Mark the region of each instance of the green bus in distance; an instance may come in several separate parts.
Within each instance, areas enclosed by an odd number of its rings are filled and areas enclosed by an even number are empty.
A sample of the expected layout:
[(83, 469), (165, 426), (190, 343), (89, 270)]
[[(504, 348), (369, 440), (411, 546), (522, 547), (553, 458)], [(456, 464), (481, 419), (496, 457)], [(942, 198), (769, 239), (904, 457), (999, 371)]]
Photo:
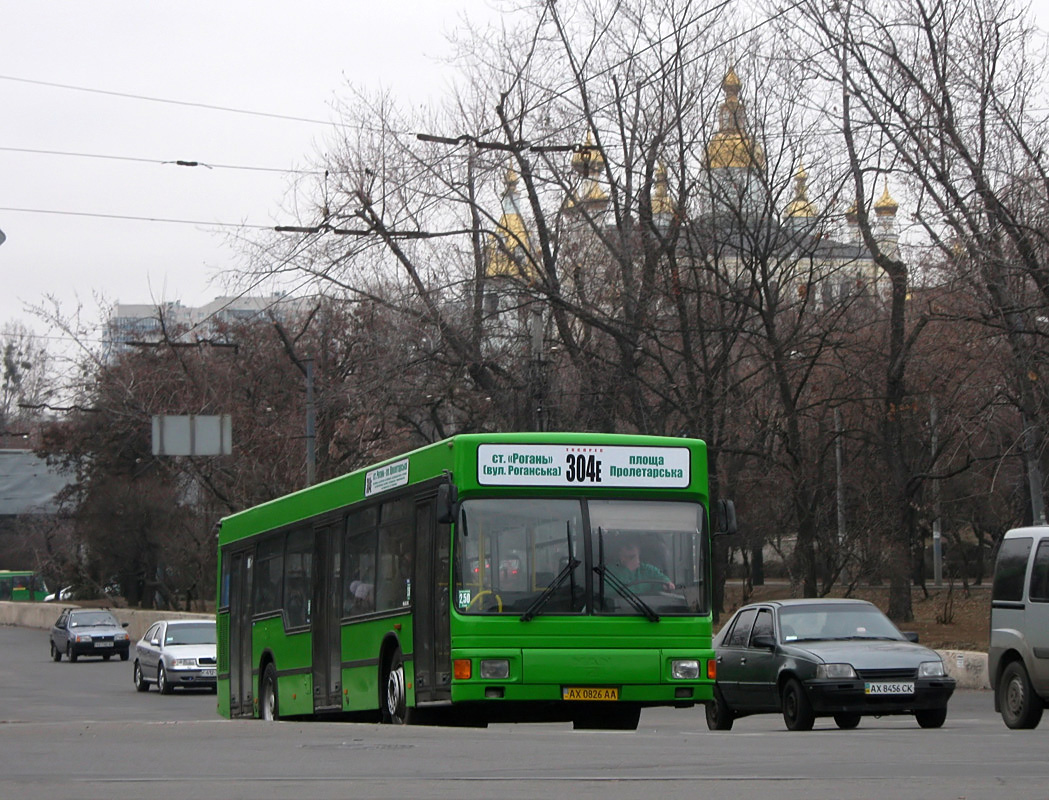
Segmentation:
[(721, 501), (711, 514), (705, 442), (693, 439), (612, 434), (526, 433), (459, 435), (223, 518), (218, 531), (218, 708), (223, 716), (271, 719), (347, 713), (388, 723), (433, 722), (484, 725), (490, 721), (571, 720), (577, 728), (636, 728), (643, 706), (689, 707), (711, 699), (715, 673), (711, 609), (711, 517), (723, 534), (736, 528), (731, 501)]
[(48, 593), (45, 583), (34, 571), (6, 570), (0, 570), (0, 601), (10, 601), (43, 602)]

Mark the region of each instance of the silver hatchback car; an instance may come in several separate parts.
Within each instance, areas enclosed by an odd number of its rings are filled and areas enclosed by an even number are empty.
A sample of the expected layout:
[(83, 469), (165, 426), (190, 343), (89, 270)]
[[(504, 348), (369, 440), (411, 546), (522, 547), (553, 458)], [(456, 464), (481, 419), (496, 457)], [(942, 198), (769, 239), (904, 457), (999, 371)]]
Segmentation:
[(150, 683), (156, 683), (161, 694), (171, 694), (176, 686), (216, 688), (216, 626), (213, 620), (178, 619), (158, 621), (151, 626), (136, 646), (133, 674), (134, 685), (139, 692), (148, 691)]

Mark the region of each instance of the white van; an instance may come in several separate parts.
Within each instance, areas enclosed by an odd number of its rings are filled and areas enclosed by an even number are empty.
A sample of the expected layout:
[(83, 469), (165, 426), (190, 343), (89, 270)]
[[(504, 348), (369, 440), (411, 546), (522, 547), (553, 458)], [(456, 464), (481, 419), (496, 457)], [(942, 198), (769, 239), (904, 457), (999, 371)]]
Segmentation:
[(990, 642), (988, 665), (996, 709), (1009, 729), (1036, 728), (1049, 701), (1049, 525), (1012, 529), (1006, 533), (999, 550), (993, 581)]

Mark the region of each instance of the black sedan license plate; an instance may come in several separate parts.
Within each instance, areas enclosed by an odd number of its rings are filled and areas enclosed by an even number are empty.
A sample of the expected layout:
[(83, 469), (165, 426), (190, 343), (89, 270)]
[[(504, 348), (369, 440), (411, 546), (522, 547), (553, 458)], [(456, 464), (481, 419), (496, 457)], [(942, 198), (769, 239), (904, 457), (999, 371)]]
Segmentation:
[(611, 687), (562, 687), (562, 700), (579, 701), (619, 701), (619, 689)]
[(865, 682), (865, 694), (870, 695), (901, 695), (914, 694), (915, 686), (913, 682)]

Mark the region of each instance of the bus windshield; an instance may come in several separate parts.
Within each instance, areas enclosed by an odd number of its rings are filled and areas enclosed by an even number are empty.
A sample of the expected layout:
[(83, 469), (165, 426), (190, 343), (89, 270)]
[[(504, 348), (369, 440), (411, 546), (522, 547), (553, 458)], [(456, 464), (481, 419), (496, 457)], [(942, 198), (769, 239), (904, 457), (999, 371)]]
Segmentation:
[(631, 500), (499, 499), (465, 500), (456, 532), (454, 601), (460, 613), (526, 615), (575, 614), (660, 616), (706, 614), (707, 608), (705, 585), (705, 563), (701, 535), (705, 511), (698, 503)]

